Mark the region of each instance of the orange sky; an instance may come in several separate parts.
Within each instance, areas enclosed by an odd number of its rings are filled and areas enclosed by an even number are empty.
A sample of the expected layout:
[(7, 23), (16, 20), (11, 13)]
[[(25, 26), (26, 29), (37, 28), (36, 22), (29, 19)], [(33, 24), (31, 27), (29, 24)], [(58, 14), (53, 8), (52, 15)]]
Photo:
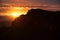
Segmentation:
[(55, 10), (60, 11), (60, 7), (59, 2), (60, 4), (59, 0), (21, 0), (23, 1), (19, 0), (0, 0), (0, 16), (3, 15), (10, 14), (10, 15), (17, 12), (14, 11), (18, 11), (18, 13), (22, 14), (27, 13), (28, 10), (33, 8), (37, 8), (46, 10), (57, 11)]
[(2, 7), (3, 10), (2, 11), (0, 14), (0, 16), (7, 16), (12, 20), (13, 20), (23, 14), (23, 15), (27, 14), (27, 13), (29, 9), (28, 7)]

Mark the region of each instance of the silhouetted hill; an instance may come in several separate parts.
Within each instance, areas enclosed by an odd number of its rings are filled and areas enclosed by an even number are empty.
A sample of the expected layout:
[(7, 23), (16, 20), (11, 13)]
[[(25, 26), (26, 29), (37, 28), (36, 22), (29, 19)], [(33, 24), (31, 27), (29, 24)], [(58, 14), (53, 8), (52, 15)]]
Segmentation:
[(60, 25), (59, 26), (60, 20), (60, 13), (59, 15), (60, 12), (55, 12), (49, 11), (38, 9), (32, 9), (28, 11), (26, 15), (22, 15), (15, 20), (12, 24), (13, 30), (7, 34), (8, 36), (8, 38), (15, 40), (56, 40), (56, 37), (58, 37), (57, 33), (59, 32), (58, 29)]

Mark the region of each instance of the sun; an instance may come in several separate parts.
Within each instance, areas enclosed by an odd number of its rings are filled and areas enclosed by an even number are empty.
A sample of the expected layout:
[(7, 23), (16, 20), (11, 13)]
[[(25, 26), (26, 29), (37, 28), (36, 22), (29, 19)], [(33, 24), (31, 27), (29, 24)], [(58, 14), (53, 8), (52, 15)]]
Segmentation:
[(19, 16), (16, 14), (15, 14), (11, 14), (15, 17)]
[(10, 16), (14, 19), (22, 15), (22, 13), (14, 11), (15, 12), (10, 12), (10, 14), (7, 14), (5, 15)]
[(13, 12), (15, 13), (11, 13), (11, 16), (16, 17), (14, 18), (21, 16), (19, 15), (23, 15), (18, 13), (19, 12)]

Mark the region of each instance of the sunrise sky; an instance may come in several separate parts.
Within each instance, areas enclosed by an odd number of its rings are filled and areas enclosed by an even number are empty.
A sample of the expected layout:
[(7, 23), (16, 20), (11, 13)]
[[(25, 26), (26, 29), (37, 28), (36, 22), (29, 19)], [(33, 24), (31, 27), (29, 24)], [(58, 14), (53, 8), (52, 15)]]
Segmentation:
[[(47, 10), (56, 11), (60, 11), (60, 0), (0, 0), (0, 16), (8, 15), (9, 17), (9, 15), (14, 16), (18, 16), (22, 14), (28, 13), (27, 12), (28, 10), (32, 8), (37, 8)], [(20, 13), (21, 14), (19, 14), (19, 13)]]

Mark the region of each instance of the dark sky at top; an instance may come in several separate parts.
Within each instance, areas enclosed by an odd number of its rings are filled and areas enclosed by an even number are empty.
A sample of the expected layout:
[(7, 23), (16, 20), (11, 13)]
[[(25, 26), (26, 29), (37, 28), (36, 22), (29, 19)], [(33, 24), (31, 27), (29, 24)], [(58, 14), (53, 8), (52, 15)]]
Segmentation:
[(47, 9), (45, 8), (52, 9), (56, 10), (54, 9), (59, 10), (60, 10), (60, 0), (0, 0), (0, 7), (3, 7), (1, 6), (5, 7), (5, 6), (9, 7), (10, 5), (15, 6), (38, 6), (43, 8), (44, 10), (44, 8)]
[(22, 5), (20, 4), (24, 5), (28, 5), (28, 7), (30, 3), (31, 7), (33, 5), (37, 5), (44, 4), (55, 5), (59, 5), (60, 4), (60, 0), (0, 0), (0, 3), (7, 4), (17, 4)]

